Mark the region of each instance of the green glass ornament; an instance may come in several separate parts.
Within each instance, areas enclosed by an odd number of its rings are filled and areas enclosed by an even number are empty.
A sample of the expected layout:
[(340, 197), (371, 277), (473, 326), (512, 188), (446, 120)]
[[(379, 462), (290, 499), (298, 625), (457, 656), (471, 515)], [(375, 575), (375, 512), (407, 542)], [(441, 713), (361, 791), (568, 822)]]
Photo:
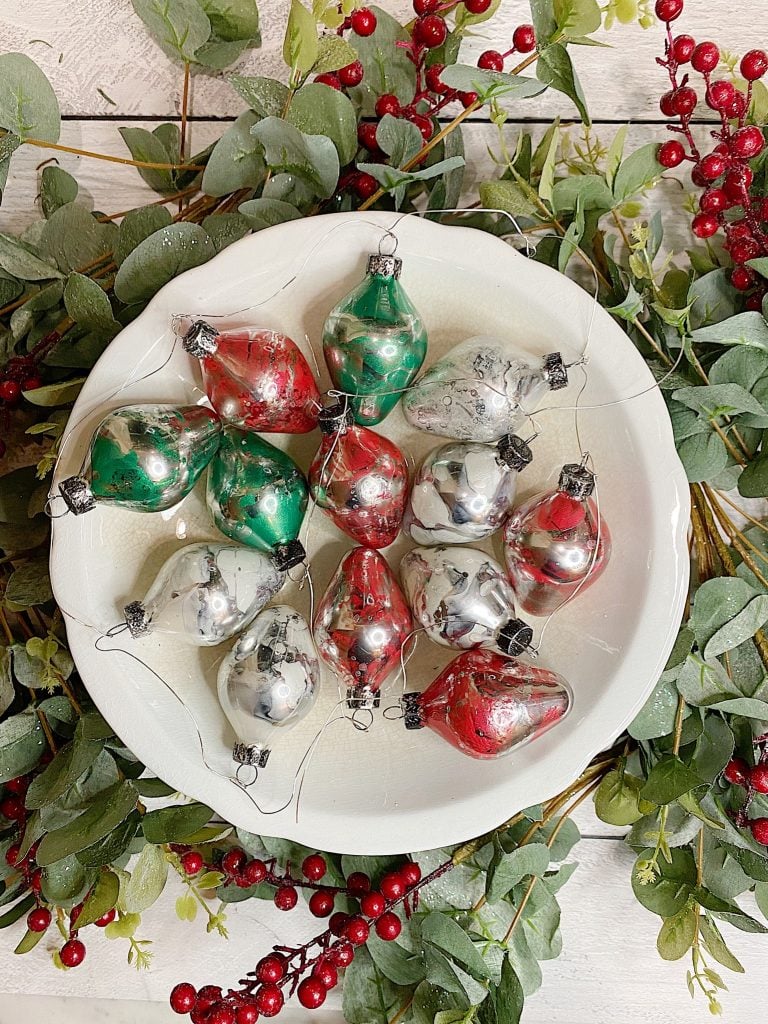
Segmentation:
[(426, 355), (427, 335), (422, 319), (399, 282), (402, 261), (394, 256), (374, 254), (369, 256), (367, 274), (364, 280), (333, 309), (326, 320), (323, 333), (324, 356), (333, 382), (338, 389), (349, 395), (355, 421), (362, 426), (375, 425), (386, 417), (418, 373)]
[(208, 470), (207, 503), (216, 527), (228, 537), (250, 547), (272, 554), (278, 569), (284, 571), (304, 560), (305, 551), (297, 539), (308, 501), (308, 488), (302, 473), (289, 456), (254, 433), (234, 426), (223, 428), (219, 451)]

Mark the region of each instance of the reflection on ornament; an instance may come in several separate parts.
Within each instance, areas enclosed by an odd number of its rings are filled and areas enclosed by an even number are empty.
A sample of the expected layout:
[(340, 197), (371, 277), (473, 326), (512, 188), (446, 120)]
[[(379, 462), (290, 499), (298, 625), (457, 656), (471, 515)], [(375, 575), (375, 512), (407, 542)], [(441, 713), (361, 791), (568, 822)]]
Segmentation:
[(382, 421), (396, 404), (419, 370), (426, 355), (427, 335), (421, 318), (399, 282), (402, 261), (394, 256), (370, 255), (366, 278), (333, 309), (325, 323), (323, 334), (323, 348), (326, 361), (334, 385), (343, 392), (356, 397), (350, 397), (355, 422), (369, 426)]
[(404, 590), (415, 619), (430, 639), (439, 644), (456, 648), (494, 647), (512, 656), (521, 654), (532, 643), (532, 630), (526, 623), (516, 617), (513, 591), (500, 564), (483, 552), (474, 548), (440, 546), (434, 548), (418, 547), (406, 554), (401, 563), (400, 572)]
[(464, 754), (479, 759), (497, 758), (541, 735), (564, 718), (573, 703), (569, 684), (557, 673), (535, 666), (524, 664), (488, 650), (473, 650), (461, 654), (450, 663), (423, 693), (407, 693), (403, 699), (405, 725), (407, 729), (431, 728)]
[(286, 570), (302, 561), (305, 556), (304, 549), (297, 539), (308, 501), (307, 485), (299, 469), (289, 456), (254, 433), (228, 425), (222, 432), (220, 449), (208, 470), (207, 503), (215, 524), (226, 536), (250, 547), (273, 554), (279, 569)]
[(563, 467), (557, 489), (545, 492), (530, 499), (513, 512), (504, 530), (504, 557), (511, 581), (521, 608), (533, 615), (546, 615), (556, 610), (578, 590), (580, 594), (595, 582), (606, 568), (611, 550), (610, 532), (603, 518), (599, 519), (599, 542), (597, 509), (591, 497), (595, 486), (595, 476), (584, 465), (568, 464)]
[(319, 682), (319, 665), (308, 624), (295, 610), (285, 605), (276, 605), (263, 610), (237, 641), (220, 666), (218, 677), (218, 694), (220, 703), (239, 740), (233, 748), (233, 758), (240, 763), (265, 767), (278, 729), (282, 734), (304, 718), (316, 701)]
[(393, 443), (370, 429), (353, 424), (349, 406), (336, 405), (321, 412), (318, 421), (323, 435), (320, 447), (310, 467), (308, 477), (311, 495), (337, 526), (359, 543), (375, 548), (385, 547), (394, 541), (399, 531), (407, 494), (408, 468), (400, 449)]
[(287, 336), (271, 330), (241, 328), (220, 332), (204, 321), (198, 319), (189, 329), (182, 340), (185, 351), (200, 359), (205, 389), (211, 403), (223, 420), (262, 432), (305, 433), (315, 428), (320, 403), (320, 397), (316, 382), (307, 361), (295, 343)]
[(348, 704), (352, 707), (373, 707), (379, 704), (378, 691), (387, 677), (400, 663), (400, 651), (412, 629), (412, 618), (404, 597), (388, 564), (378, 551), (364, 547), (354, 547), (342, 560), (318, 607), (314, 623), (314, 637), (319, 653), (346, 684)]
[(142, 512), (157, 512), (172, 508), (188, 494), (218, 448), (221, 426), (217, 413), (205, 407), (147, 404), (128, 406), (115, 410), (102, 420), (92, 438), (87, 459), (81, 474), (67, 478), (59, 483), (60, 492), (70, 510), (77, 515), (92, 510), (97, 503), (115, 505)]
[(527, 415), (534, 412), (546, 391), (562, 389), (568, 382), (567, 370), (559, 353), (550, 353), (538, 367), (534, 356), (519, 352), (509, 343), (490, 336), (477, 336), (464, 341), (432, 366), (408, 392), (403, 399), (403, 410), (407, 420), (414, 426), (427, 432), (457, 439), (493, 442), (520, 427)]
[(247, 626), (261, 609), (278, 591), (285, 581), (285, 573), (279, 570), (269, 556), (234, 544), (201, 542), (182, 547), (165, 562), (143, 601), (130, 602), (124, 609), (126, 623), (133, 638), (152, 633), (169, 635), (196, 646), (213, 646), (233, 636)]
[(421, 545), (466, 543), (487, 538), (500, 527), (512, 508), (516, 492), (518, 474), (532, 459), (532, 454), (527, 444), (515, 435), (505, 435), (494, 447), (478, 442), (450, 442), (435, 449), (427, 455), (416, 475), (405, 511), (402, 529)]

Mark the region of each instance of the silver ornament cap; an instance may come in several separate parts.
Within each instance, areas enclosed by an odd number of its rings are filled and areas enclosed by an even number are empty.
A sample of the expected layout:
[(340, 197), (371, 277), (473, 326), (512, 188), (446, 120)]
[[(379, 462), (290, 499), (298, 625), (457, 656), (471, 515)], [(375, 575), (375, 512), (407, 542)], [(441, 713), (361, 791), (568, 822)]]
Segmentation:
[(150, 620), (142, 601), (134, 601), (124, 607), (124, 617), (130, 633), (133, 638), (138, 638), (151, 633)]
[(298, 540), (292, 540), (285, 543), (277, 545), (273, 550), (272, 556), (275, 567), (281, 572), (286, 572), (291, 568), (305, 560), (306, 554), (304, 547)]
[(508, 621), (499, 632), (497, 640), (497, 645), (502, 652), (512, 657), (516, 657), (522, 654), (531, 646), (533, 639), (533, 631), (527, 623), (520, 619), (515, 618)]
[(378, 276), (399, 278), (402, 270), (402, 260), (394, 255), (377, 253), (369, 255), (368, 259), (367, 270), (367, 275), (378, 275)]
[(506, 434), (496, 443), (500, 459), (513, 471), (520, 472), (533, 461), (533, 454), (528, 444), (516, 434)]
[(58, 486), (61, 495), (70, 511), (77, 516), (93, 509), (97, 503), (88, 483), (82, 476), (72, 476), (60, 482)]
[(185, 351), (197, 359), (214, 353), (218, 346), (219, 333), (214, 327), (203, 320), (196, 320), (187, 331), (182, 340), (182, 346)]
[(594, 490), (596, 481), (595, 474), (581, 464), (567, 464), (562, 467), (558, 485), (558, 490), (577, 500), (584, 500), (590, 497)]
[(234, 760), (240, 764), (249, 765), (258, 768), (263, 768), (267, 765), (271, 751), (259, 745), (250, 745), (242, 743), (235, 743), (232, 749), (232, 756)]
[(568, 375), (567, 368), (564, 363), (561, 353), (557, 352), (547, 354), (544, 358), (544, 376), (550, 389), (553, 391), (564, 389), (568, 384)]

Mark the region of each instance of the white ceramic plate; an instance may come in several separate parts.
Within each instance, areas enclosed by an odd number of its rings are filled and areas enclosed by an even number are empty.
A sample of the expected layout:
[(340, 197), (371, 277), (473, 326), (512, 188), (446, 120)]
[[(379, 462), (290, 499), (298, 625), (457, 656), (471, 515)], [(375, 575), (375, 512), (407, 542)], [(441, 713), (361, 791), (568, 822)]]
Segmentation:
[[(200, 649), (152, 636), (138, 641), (115, 637), (111, 644), (133, 651), (166, 680), (192, 713), (202, 735), (205, 760), (189, 713), (151, 672), (123, 653), (101, 653), (94, 646), (98, 633), (119, 622), (125, 602), (143, 597), (161, 562), (181, 544), (218, 536), (205, 511), (203, 483), (172, 512), (145, 515), (103, 506), (81, 517), (67, 515), (54, 521), (51, 572), (56, 599), (67, 612), (70, 646), (85, 684), (102, 713), (136, 755), (171, 785), (213, 807), (223, 817), (253, 832), (294, 839), (314, 848), (361, 854), (400, 852), (449, 845), (479, 834), (567, 786), (593, 756), (625, 728), (650, 694), (673, 644), (687, 587), (688, 491), (664, 403), (641, 356), (606, 312), (595, 310), (583, 407), (619, 401), (647, 390), (640, 398), (580, 413), (581, 437), (598, 470), (600, 503), (615, 542), (611, 561), (602, 579), (554, 618), (546, 634), (540, 661), (569, 678), (576, 698), (568, 719), (535, 742), (496, 762), (473, 761), (427, 730), (412, 732), (378, 714), (369, 732), (357, 732), (348, 721), (335, 722), (321, 738), (305, 776), (300, 801), (275, 814), (264, 813), (230, 780), (232, 735), (215, 697), (216, 667), (226, 648)], [(76, 404), (56, 479), (78, 471), (94, 428), (108, 409), (137, 401), (200, 401), (198, 363), (173, 344), (169, 318), (176, 313), (227, 314), (218, 326), (255, 324), (285, 331), (309, 353), (308, 340), (319, 354), (322, 322), (335, 301), (363, 277), (367, 252), (375, 251), (385, 230), (398, 219), (395, 214), (352, 214), (298, 220), (250, 236), (166, 286), (143, 313), (115, 339), (90, 375)], [(427, 365), (472, 333), (499, 333), (538, 355), (561, 349), (570, 361), (583, 351), (594, 303), (580, 287), (486, 233), (407, 218), (396, 226), (405, 287), (426, 320), (430, 341)], [(323, 692), (314, 712), (276, 746), (268, 767), (250, 793), (265, 812), (288, 800), (302, 756), (338, 698), (337, 681), (326, 672)], [(572, 411), (557, 409), (541, 414), (533, 464), (521, 476), (522, 497), (554, 484), (561, 464), (578, 456)], [(350, 542), (318, 511), (306, 539), (316, 590), (320, 595)], [(450, 653), (423, 640), (408, 667), (408, 689), (423, 689), (450, 658)], [(380, 428), (417, 460), (439, 440), (408, 427), (397, 407)], [(319, 441), (316, 433), (300, 436), (269, 435), (306, 469)], [(572, 386), (551, 396), (551, 405), (572, 407), (582, 377), (574, 369)], [(307, 595), (289, 585), (277, 598), (309, 614)], [(394, 568), (410, 543), (401, 537), (385, 554)], [(381, 706), (394, 705), (399, 687), (391, 680)], [(330, 386), (324, 368), (320, 388)]]

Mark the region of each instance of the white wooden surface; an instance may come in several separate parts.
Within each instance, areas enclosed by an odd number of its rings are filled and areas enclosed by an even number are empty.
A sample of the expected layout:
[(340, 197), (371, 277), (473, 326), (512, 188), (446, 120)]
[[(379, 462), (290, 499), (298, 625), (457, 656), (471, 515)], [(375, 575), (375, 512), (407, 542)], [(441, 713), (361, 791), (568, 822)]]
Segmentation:
[[(654, 949), (659, 920), (636, 904), (627, 880), (633, 857), (615, 830), (600, 823), (588, 807), (580, 809), (578, 820), (585, 837), (571, 855), (581, 866), (562, 892), (564, 951), (558, 960), (544, 965), (544, 988), (526, 1005), (525, 1024), (611, 1024), (623, 1020), (638, 1024), (683, 1024), (707, 1018), (703, 1000), (692, 1003), (685, 987), (685, 963), (662, 963)], [(171, 898), (146, 913), (143, 934), (155, 940), (155, 966), (139, 975), (125, 963), (123, 944), (93, 937), (84, 967), (65, 973), (54, 970), (44, 958), (45, 942), (29, 957), (12, 958), (8, 933), (3, 934), (0, 961), (0, 1024), (15, 1024), (21, 1018), (58, 1024), (100, 1020), (113, 1024), (156, 1024), (176, 1019), (165, 1003), (173, 983), (186, 977), (196, 983), (235, 981), (269, 947), (276, 927), (283, 941), (314, 927), (297, 913), (285, 917), (259, 903), (244, 904), (230, 911), (231, 941), (205, 936), (201, 924), (182, 924), (174, 918)], [(126, 0), (4, 0), (0, 6), (0, 48), (28, 53), (43, 67), (54, 85), (65, 116), (62, 143), (127, 156), (116, 128), (129, 119), (138, 124), (179, 116), (180, 74), (147, 37)], [(653, 61), (661, 46), (661, 30), (616, 27), (606, 38), (613, 49), (577, 48), (574, 55), (600, 138), (610, 139), (617, 123), (632, 122), (627, 149), (664, 136), (656, 103), (665, 78)], [(766, 43), (764, 0), (689, 0), (681, 28), (700, 39), (715, 38), (723, 47), (737, 52)], [(723, 996), (725, 1020), (748, 1024), (765, 1019), (764, 995), (768, 974), (766, 941), (728, 929), (728, 938), (747, 970), (746, 977), (727, 976), (733, 990)], [(75, 174), (96, 208), (112, 213), (149, 200), (135, 170), (59, 153), (60, 164)], [(222, 132), (221, 118), (232, 119), (243, 105), (221, 76), (196, 76), (193, 87), (192, 148), (201, 148)], [(36, 166), (50, 154), (28, 148), (16, 154), (0, 215), (0, 230), (14, 230), (35, 218)], [(244, 73), (277, 74), (287, 0), (261, 0), (264, 46), (241, 64)], [(504, 0), (499, 15), (466, 45), (466, 60), (489, 46), (502, 49), (515, 24), (529, 20), (525, 0)], [(477, 121), (464, 129), (469, 165), (468, 187), (491, 170), (485, 147), (495, 145), (496, 130)], [(678, 249), (687, 241), (680, 187), (667, 181), (653, 199), (664, 204), (668, 237)], [(541, 122), (557, 113), (568, 119), (576, 113), (562, 95), (553, 94), (518, 104), (511, 116)], [(338, 1007), (330, 1001), (319, 1015), (297, 1011), (285, 1022), (339, 1022)], [(397, 16), (410, 10), (408, 0), (381, 0), (380, 5)], [(111, 104), (96, 90), (101, 89), (115, 102)]]

